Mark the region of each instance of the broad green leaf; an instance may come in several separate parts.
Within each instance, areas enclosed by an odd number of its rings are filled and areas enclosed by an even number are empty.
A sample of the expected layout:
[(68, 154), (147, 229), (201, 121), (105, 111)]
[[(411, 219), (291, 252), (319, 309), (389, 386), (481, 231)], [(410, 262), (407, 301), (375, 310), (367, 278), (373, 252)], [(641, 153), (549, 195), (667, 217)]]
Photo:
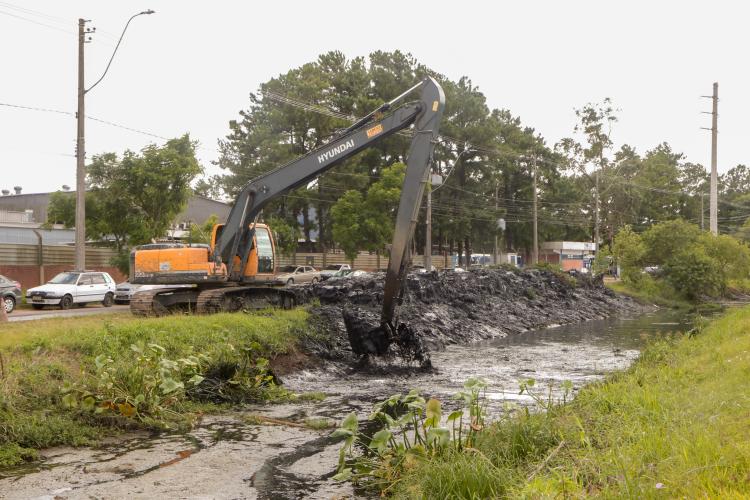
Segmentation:
[(196, 386), (200, 384), (205, 378), (198, 374), (194, 374), (188, 381), (191, 385)]
[(351, 480), (352, 476), (352, 469), (350, 468), (345, 468), (340, 472), (333, 476), (334, 481), (347, 481)]
[(357, 417), (355, 412), (351, 412), (343, 421), (340, 428), (351, 431), (353, 433), (357, 431), (358, 427), (358, 422)]
[(159, 386), (163, 394), (168, 394), (173, 392), (179, 389), (184, 389), (184, 384), (175, 380), (171, 378), (165, 378)]
[(433, 446), (443, 447), (450, 443), (450, 434), (448, 430), (443, 428), (439, 428), (435, 427), (428, 430), (426, 436), (426, 441)]
[(331, 435), (332, 438), (347, 437), (353, 436), (353, 432), (349, 430), (341, 428), (339, 428), (334, 431)]
[(90, 411), (94, 409), (96, 403), (95, 398), (89, 395), (83, 398), (81, 403), (81, 407), (85, 410)]
[(370, 443), (369, 448), (377, 450), (377, 452), (382, 454), (386, 449), (389, 441), (392, 435), (392, 433), (386, 429), (382, 429), (374, 434)]
[(463, 416), (463, 412), (462, 410), (458, 410), (450, 413), (447, 419), (449, 422), (458, 419), (462, 416)]
[(429, 400), (426, 404), (426, 416), (429, 418), (437, 418), (439, 421), (441, 414), (441, 404), (439, 400), (433, 398)]
[(76, 397), (74, 394), (70, 393), (69, 394), (65, 394), (62, 398), (62, 402), (64, 407), (69, 408), (74, 408), (78, 406), (78, 402)]

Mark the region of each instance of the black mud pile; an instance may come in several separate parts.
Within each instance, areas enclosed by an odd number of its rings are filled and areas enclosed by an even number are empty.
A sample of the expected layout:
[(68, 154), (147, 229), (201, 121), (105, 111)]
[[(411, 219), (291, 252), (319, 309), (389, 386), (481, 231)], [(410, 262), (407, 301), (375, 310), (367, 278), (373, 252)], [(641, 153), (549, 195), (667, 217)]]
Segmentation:
[[(404, 301), (397, 309), (398, 323), (405, 323), (417, 334), (430, 350), (438, 350), (449, 344), (466, 343), (506, 335), (557, 324), (565, 324), (606, 317), (616, 314), (643, 310), (641, 306), (629, 298), (618, 296), (603, 286), (602, 282), (584, 275), (574, 277), (545, 270), (514, 271), (503, 269), (483, 269), (460, 273), (449, 272), (414, 274), (408, 276)], [(311, 339), (307, 346), (312, 353), (327, 359), (340, 359), (352, 356), (343, 311), (356, 311), (357, 320), (378, 325), (382, 303), (384, 273), (374, 273), (366, 276), (330, 280), (314, 285), (299, 287), (299, 291), (307, 300), (318, 299), (320, 306), (312, 308), (313, 322), (324, 335)]]

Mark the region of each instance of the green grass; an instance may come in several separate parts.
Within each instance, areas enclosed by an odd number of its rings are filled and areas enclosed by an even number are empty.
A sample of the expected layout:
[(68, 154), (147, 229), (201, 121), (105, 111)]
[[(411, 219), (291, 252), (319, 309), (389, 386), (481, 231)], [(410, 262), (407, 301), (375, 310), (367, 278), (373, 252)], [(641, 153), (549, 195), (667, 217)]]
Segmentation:
[(583, 389), (572, 403), (552, 406), (548, 411), (537, 413), (518, 412), (490, 426), (472, 453), (443, 456), (417, 463), (390, 489), (399, 498), (481, 498), (494, 497), (517, 498), (748, 498), (750, 491), (750, 307), (731, 311), (691, 337), (685, 336), (653, 343), (630, 369)]
[(637, 288), (622, 281), (612, 282), (606, 283), (606, 286), (618, 293), (628, 296), (643, 304), (654, 304), (661, 307), (676, 309), (690, 309), (696, 305), (683, 298), (673, 289), (664, 283), (651, 280), (650, 285), (641, 288)]
[[(96, 359), (111, 358), (116, 385), (136, 393), (143, 387), (144, 368), (136, 362), (137, 355), (130, 349), (133, 344), (157, 344), (164, 347), (164, 358), (175, 360), (201, 353), (208, 356), (207, 372), (217, 365), (240, 365), (252, 354), (252, 359), (269, 358), (289, 352), (307, 329), (307, 312), (303, 308), (289, 311), (277, 310), (252, 314), (220, 314), (209, 316), (173, 316), (162, 318), (137, 319), (124, 315), (56, 319), (0, 325), (0, 359), (3, 367), (0, 376), (0, 467), (7, 467), (35, 457), (38, 449), (58, 445), (86, 445), (121, 429), (166, 424), (181, 426), (189, 425), (197, 412), (209, 411), (214, 405), (190, 400), (184, 392), (177, 392), (161, 403), (165, 407), (158, 419), (137, 419), (67, 407), (63, 402), (63, 387), (72, 383), (90, 393), (102, 392), (101, 379), (97, 377)], [(265, 387), (258, 385), (258, 395)]]

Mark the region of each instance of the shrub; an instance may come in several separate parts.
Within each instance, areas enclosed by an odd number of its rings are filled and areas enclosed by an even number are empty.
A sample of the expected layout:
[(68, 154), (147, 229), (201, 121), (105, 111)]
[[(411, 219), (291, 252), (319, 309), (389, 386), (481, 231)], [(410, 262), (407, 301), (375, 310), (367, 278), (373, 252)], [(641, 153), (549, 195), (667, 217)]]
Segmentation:
[(665, 279), (676, 289), (690, 299), (696, 299), (702, 296), (716, 296), (723, 290), (724, 286), (721, 267), (718, 261), (709, 257), (701, 247), (690, 247), (682, 250), (668, 261), (664, 266)]

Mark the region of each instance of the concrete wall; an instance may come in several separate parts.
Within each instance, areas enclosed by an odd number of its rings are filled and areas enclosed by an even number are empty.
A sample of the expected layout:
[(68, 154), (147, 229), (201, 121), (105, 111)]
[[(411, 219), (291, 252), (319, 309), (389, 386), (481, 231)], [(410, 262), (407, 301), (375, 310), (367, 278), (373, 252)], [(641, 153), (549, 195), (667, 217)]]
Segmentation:
[[(280, 256), (276, 266), (295, 265), (311, 265), (317, 269), (324, 268), (323, 253), (297, 253), (296, 256)], [(386, 268), (388, 263), (388, 255), (377, 256), (368, 252), (360, 252), (354, 262), (354, 269), (372, 271)], [(351, 264), (343, 252), (334, 253), (328, 252), (325, 257), (325, 265), (338, 264)], [(432, 265), (439, 270), (450, 266), (450, 259), (446, 260), (443, 256), (432, 255)], [(423, 265), (424, 259), (422, 255), (413, 255), (412, 259), (413, 265)]]
[[(32, 245), (0, 244), (0, 274), (20, 282), (24, 290), (44, 283), (60, 272), (71, 270), (74, 266), (74, 248), (66, 246), (44, 246)], [(105, 248), (86, 248), (86, 255), (87, 269), (108, 272), (118, 283), (127, 279), (109, 262), (116, 253), (113, 249)]]

